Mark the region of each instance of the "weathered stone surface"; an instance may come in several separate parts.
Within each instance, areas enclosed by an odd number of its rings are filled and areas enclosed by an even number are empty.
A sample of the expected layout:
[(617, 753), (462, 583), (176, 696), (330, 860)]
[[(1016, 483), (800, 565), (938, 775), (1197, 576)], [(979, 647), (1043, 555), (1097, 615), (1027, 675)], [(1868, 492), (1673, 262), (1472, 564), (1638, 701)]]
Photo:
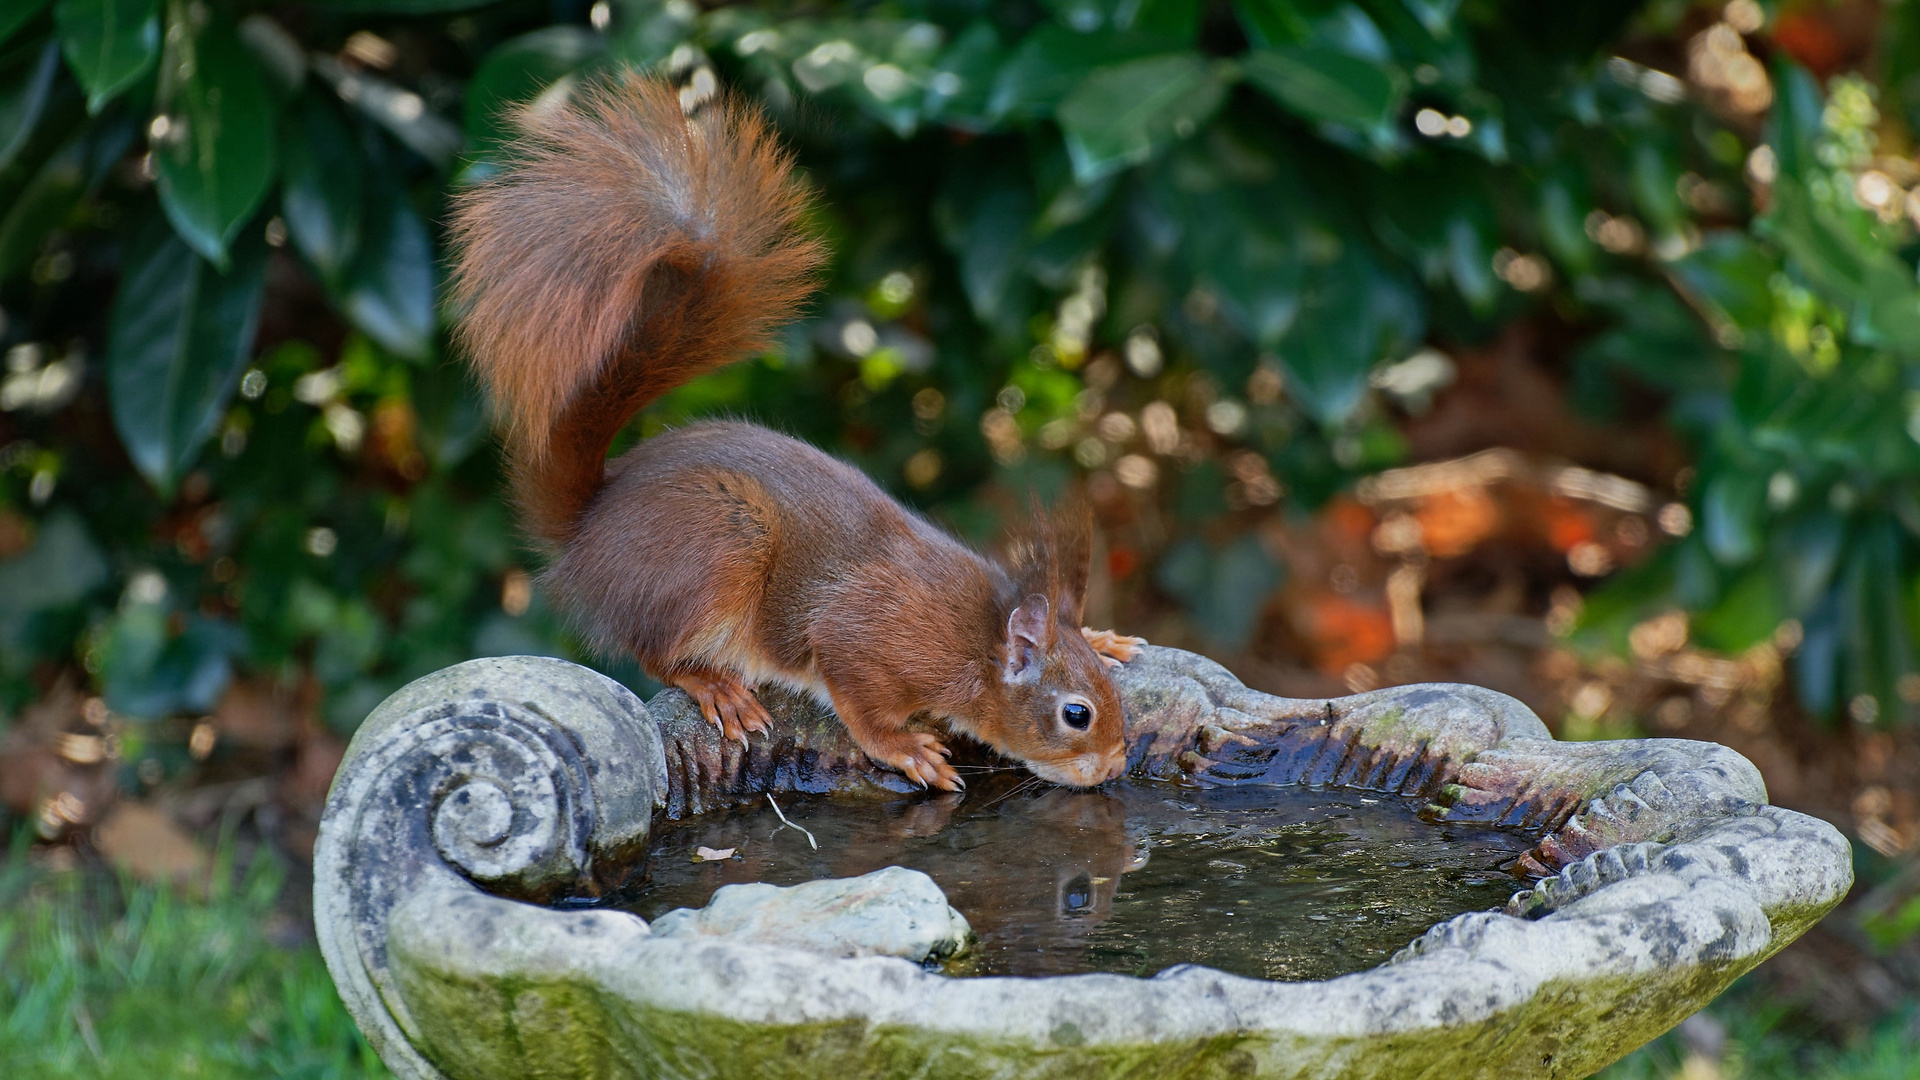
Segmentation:
[[(1410, 686), (1330, 701), (1285, 701), (1246, 689), (1210, 660), (1151, 648), (1120, 673), (1135, 773), (1203, 784), (1323, 783), (1425, 796), (1435, 818), (1503, 822), (1541, 837), (1528, 865), (1539, 880), (1502, 911), (1465, 914), (1433, 928), (1382, 967), (1319, 983), (1273, 983), (1185, 965), (1152, 977), (948, 978), (892, 956), (832, 956), (795, 947), (743, 893), (651, 928), (625, 912), (558, 910), (506, 898), (590, 891), (647, 829), (641, 804), (677, 814), (730, 805), (765, 791), (897, 789), (901, 781), (861, 760), (835, 721), (812, 703), (771, 696), (776, 732), (746, 748), (722, 743), (673, 691), (642, 708), (581, 668), (520, 658), (517, 669), (452, 669), (386, 703), (356, 742), (330, 801), (316, 899), (324, 949), (351, 1010), (401, 1077), (1199, 1077), (1583, 1076), (1676, 1023), (1834, 906), (1852, 881), (1847, 843), (1826, 823), (1769, 806), (1752, 765), (1723, 747), (1667, 740), (1560, 745), (1513, 699), (1474, 687)], [(495, 740), (506, 712), (535, 730), (481, 756), (460, 753), (464, 739)], [(607, 747), (623, 763), (602, 780), (585, 764), (555, 747)], [(598, 709), (619, 738), (573, 713)], [(529, 829), (554, 843), (519, 843)]]
[(434, 890), (476, 892), (473, 881), (507, 894), (539, 898), (565, 893), (593, 894), (601, 885), (595, 869), (619, 865), (643, 846), (664, 778), (661, 743), (639, 700), (622, 686), (585, 668), (541, 657), (509, 657), (469, 661), (416, 680), (384, 701), (357, 731), (331, 789), (315, 849), (315, 919), (317, 936), (336, 984), (364, 1033), (395, 1074), (408, 1078), (441, 1076), (413, 1045), (419, 1031), (405, 999), (395, 992), (387, 950), (389, 917), (398, 903)]
[(899, 867), (888, 867), (859, 877), (821, 880), (784, 888), (762, 883), (729, 885), (716, 890), (707, 907), (674, 909), (654, 920), (650, 927), (656, 938), (724, 938), (735, 942), (780, 945), (837, 957), (890, 956), (917, 962), (958, 954), (971, 935), (965, 918), (947, 904), (944, 894), (926, 873)]

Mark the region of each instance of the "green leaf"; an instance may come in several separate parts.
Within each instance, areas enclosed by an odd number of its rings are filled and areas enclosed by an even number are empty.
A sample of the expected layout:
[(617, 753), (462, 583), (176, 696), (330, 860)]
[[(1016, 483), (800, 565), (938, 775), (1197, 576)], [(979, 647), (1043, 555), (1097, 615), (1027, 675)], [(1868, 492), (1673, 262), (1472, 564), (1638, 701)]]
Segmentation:
[(944, 210), (946, 242), (959, 258), (961, 283), (977, 317), (988, 325), (1004, 326), (1013, 312), (1010, 297), (1020, 280), (1018, 270), (1025, 256), (1036, 210), (1034, 198), (1026, 179), (1016, 168), (1004, 167), (984, 170), (954, 170), (949, 181)]
[(1459, 6), (1459, 0), (1404, 0), (1404, 5), (1418, 20), (1427, 31), (1437, 38), (1446, 37), (1451, 31), (1451, 22)]
[(1250, 639), (1267, 600), (1284, 576), (1281, 568), (1254, 534), (1245, 534), (1218, 550), (1199, 539), (1188, 539), (1172, 547), (1160, 563), (1158, 583), (1186, 605), (1201, 635), (1218, 646), (1240, 648)]
[(1782, 173), (1773, 188), (1774, 205), (1764, 223), (1765, 231), (1785, 247), (1795, 266), (1816, 290), (1849, 313), (1848, 335), (1857, 343), (1887, 347), (1908, 359), (1920, 359), (1920, 289), (1915, 288), (1913, 271), (1889, 250), (1862, 240), (1831, 206), (1817, 204), (1798, 181)]
[(79, 201), (87, 186), (85, 139), (76, 138), (44, 164), (0, 216), (0, 280), (7, 280), (25, 271), (32, 263), (47, 236), (66, 222), (68, 215)]
[(311, 0), (307, 6), (317, 9), (357, 13), (382, 13), (415, 15), (465, 11), (497, 4), (500, 0)]
[(254, 230), (234, 248), (231, 268), (222, 274), (157, 221), (143, 232), (127, 255), (120, 290), (111, 310), (106, 363), (109, 396), (115, 425), (136, 467), (159, 489), (167, 492), (193, 461), (223, 413), (252, 346), (263, 291), (266, 248)]
[(423, 359), (432, 353), (435, 328), (436, 274), (432, 244), (424, 225), (402, 192), (385, 181), (391, 174), (377, 165), (367, 175), (376, 181), (368, 190), (360, 247), (349, 274), (342, 307), (355, 326), (392, 353), (411, 359)]
[(1766, 327), (1772, 317), (1775, 302), (1770, 280), (1780, 271), (1777, 252), (1756, 242), (1747, 232), (1723, 229), (1707, 233), (1698, 249), (1671, 264), (1673, 273), (1693, 291), (1699, 301), (1730, 325), (1750, 332)]
[(496, 149), (512, 135), (505, 118), (510, 107), (529, 101), (562, 78), (582, 70), (605, 55), (605, 40), (585, 27), (560, 25), (547, 27), (506, 41), (490, 51), (466, 89), (465, 124), (474, 154), (483, 155)]
[(69, 62), (88, 94), (88, 110), (95, 113), (146, 74), (160, 53), (160, 26), (157, 12), (158, 0), (57, 0), (54, 13), (62, 45)]
[(273, 181), (275, 120), (266, 87), (252, 55), (241, 43), (231, 24), (199, 3), (171, 0), (157, 105), (165, 130), (153, 145), (161, 203), (173, 226), (194, 250), (217, 264), (225, 264), (228, 244), (261, 203)]
[(1130, 29), (1162, 35), (1185, 44), (1192, 44), (1197, 34), (1203, 5), (1199, 0), (1123, 0), (1116, 11), (1115, 24), (1123, 29)]
[(991, 23), (981, 19), (958, 36), (936, 64), (929, 79), (923, 112), (952, 125), (981, 130), (991, 126), (988, 108), (994, 77), (1004, 58), (999, 36)]
[(1232, 6), (1238, 20), (1250, 43), (1257, 49), (1262, 49), (1298, 43), (1307, 39), (1311, 32), (1310, 25), (1289, 0), (1233, 0)]
[(1759, 552), (1762, 541), (1760, 522), (1764, 497), (1765, 478), (1759, 475), (1741, 472), (1730, 472), (1714, 476), (1707, 484), (1702, 501), (1702, 532), (1707, 548), (1718, 562), (1727, 566), (1741, 565), (1752, 560)]
[(1817, 83), (1807, 71), (1782, 55), (1774, 64), (1775, 105), (1769, 113), (1766, 129), (1766, 139), (1774, 153), (1778, 175), (1805, 181), (1820, 168), (1816, 153), (1816, 144), (1821, 131), (1824, 99)]
[(362, 218), (364, 163), (352, 125), (339, 109), (317, 93), (305, 93), (296, 101), (283, 126), (281, 151), (283, 186), (280, 209), (292, 241), (329, 285), (339, 285), (359, 245)]
[(0, 640), (16, 637), (26, 619), (42, 610), (76, 605), (107, 580), (110, 565), (76, 513), (65, 506), (54, 511), (40, 526), (32, 547), (12, 558), (0, 562)]
[(56, 41), (48, 41), (43, 44), (20, 47), (0, 56), (0, 170), (4, 170), (26, 144), (46, 109), (59, 69), (59, 47)]
[(231, 680), (231, 657), (244, 651), (245, 639), (239, 628), (226, 620), (188, 615), (179, 634), (171, 633), (172, 613), (157, 604), (129, 604), (121, 609), (107, 626), (99, 655), (103, 695), (114, 710), (142, 718), (159, 718), (175, 712), (205, 712), (213, 707)]
[(1679, 199), (1677, 186), (1682, 170), (1673, 158), (1654, 140), (1642, 140), (1634, 147), (1630, 170), (1630, 187), (1637, 207), (1659, 234), (1672, 234), (1685, 224), (1686, 212)]
[(1695, 640), (1709, 648), (1730, 653), (1741, 652), (1770, 636), (1785, 617), (1784, 605), (1776, 579), (1767, 567), (1761, 566), (1749, 570), (1733, 583), (1715, 606), (1695, 617), (1691, 625)]
[(1058, 22), (1076, 32), (1090, 33), (1111, 25), (1115, 4), (1114, 0), (1042, 0)]
[(1410, 350), (1423, 335), (1425, 314), (1419, 291), (1352, 243), (1339, 260), (1312, 275), (1298, 315), (1278, 348), (1290, 391), (1313, 416), (1325, 423), (1338, 423), (1351, 416), (1361, 402), (1372, 367), (1392, 355)]
[(10, 0), (6, 5), (0, 5), (0, 45), (4, 45), (14, 33), (23, 27), (48, 6), (51, 0)]
[(1056, 117), (1065, 131), (1076, 180), (1086, 183), (1146, 160), (1169, 141), (1189, 136), (1221, 106), (1227, 87), (1211, 61), (1195, 52), (1145, 58), (1096, 71), (1082, 80), (1056, 109)]
[(1306, 203), (1306, 194), (1291, 177), (1263, 183), (1198, 182), (1197, 167), (1207, 156), (1203, 147), (1188, 147), (1156, 173), (1159, 180), (1181, 177), (1181, 182), (1157, 185), (1156, 201), (1165, 206), (1180, 226), (1179, 249), (1193, 277), (1215, 291), (1228, 318), (1260, 348), (1273, 348), (1297, 316), (1309, 265), (1300, 245), (1302, 223), (1296, 212)]
[(1310, 121), (1348, 125), (1364, 128), (1386, 123), (1397, 109), (1402, 89), (1396, 72), (1369, 60), (1321, 48), (1287, 47), (1253, 51), (1241, 61), (1247, 79), (1290, 111)]
[(121, 161), (136, 137), (135, 124), (129, 116), (112, 121), (94, 121), (46, 159), (0, 214), (0, 281), (27, 271), (48, 237), (68, 225), (70, 215), (86, 193), (102, 181), (114, 165)]
[(1050, 113), (1083, 78), (1096, 69), (1171, 51), (1174, 44), (1157, 36), (1135, 33), (1080, 34), (1054, 25), (1042, 25), (1022, 40), (997, 74), (986, 112), (994, 118), (1043, 116)]
[(1830, 585), (1844, 545), (1845, 524), (1838, 514), (1820, 509), (1785, 527), (1772, 530), (1774, 551), (1773, 568), (1779, 579), (1785, 616), (1794, 616), (1812, 608)]
[(694, 35), (700, 24), (702, 13), (697, 6), (664, 0), (611, 0), (611, 23), (605, 30), (610, 49), (621, 61), (635, 68), (646, 68), (668, 57), (674, 49)]
[(1542, 240), (1549, 253), (1576, 272), (1584, 272), (1592, 265), (1595, 255), (1595, 246), (1585, 232), (1584, 219), (1590, 206), (1582, 194), (1577, 196), (1574, 183), (1563, 177), (1547, 179), (1540, 188), (1538, 220)]

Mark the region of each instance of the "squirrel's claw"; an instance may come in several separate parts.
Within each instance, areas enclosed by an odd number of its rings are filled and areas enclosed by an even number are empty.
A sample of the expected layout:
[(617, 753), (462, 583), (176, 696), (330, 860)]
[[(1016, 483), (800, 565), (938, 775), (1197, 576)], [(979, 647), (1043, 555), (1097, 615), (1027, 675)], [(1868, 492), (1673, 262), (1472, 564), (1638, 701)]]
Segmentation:
[(875, 761), (895, 769), (923, 788), (935, 788), (955, 792), (965, 790), (966, 784), (945, 760), (951, 753), (935, 736), (921, 732), (900, 732), (883, 746), (864, 748)]
[(747, 732), (767, 731), (772, 718), (750, 688), (735, 675), (723, 672), (681, 673), (671, 681), (690, 696), (697, 704), (703, 717), (719, 729), (726, 740), (739, 742), (744, 748), (748, 745)]

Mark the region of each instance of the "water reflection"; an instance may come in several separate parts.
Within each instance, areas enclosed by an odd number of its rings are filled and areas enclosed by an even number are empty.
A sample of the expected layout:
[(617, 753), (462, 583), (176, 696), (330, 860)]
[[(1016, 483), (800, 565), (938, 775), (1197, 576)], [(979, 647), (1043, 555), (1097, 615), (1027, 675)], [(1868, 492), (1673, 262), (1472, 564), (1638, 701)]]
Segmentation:
[[(856, 875), (896, 863), (930, 873), (972, 925), (981, 943), (954, 973), (1043, 974), (1103, 970), (1149, 975), (1175, 963), (1196, 962), (1268, 978), (1322, 978), (1371, 966), (1441, 918), (1502, 903), (1514, 885), (1498, 868), (1528, 846), (1527, 838), (1487, 829), (1449, 831), (1420, 822), (1400, 799), (1351, 792), (1252, 787), (1207, 791), (1128, 782), (1093, 792), (1043, 787), (1012, 773), (974, 780), (971, 791), (883, 802), (790, 798), (781, 801), (789, 819), (815, 833), (819, 849), (764, 807), (668, 825), (656, 841), (643, 885), (624, 904), (649, 919), (678, 906), (700, 906), (720, 885), (757, 880), (787, 885), (819, 877)], [(691, 855), (701, 847), (736, 849), (734, 859), (696, 863)]]

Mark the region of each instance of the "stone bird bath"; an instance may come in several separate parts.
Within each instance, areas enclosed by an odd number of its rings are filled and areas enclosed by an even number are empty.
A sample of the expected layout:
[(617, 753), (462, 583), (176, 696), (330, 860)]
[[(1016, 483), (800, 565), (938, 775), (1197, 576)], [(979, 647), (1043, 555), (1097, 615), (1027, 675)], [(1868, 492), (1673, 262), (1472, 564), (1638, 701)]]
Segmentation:
[(774, 737), (745, 748), (723, 742), (676, 690), (644, 703), (610, 679), (563, 661), (523, 656), (470, 661), (415, 681), (384, 702), (359, 730), (332, 787), (316, 850), (315, 913), (321, 947), (345, 1003), (384, 1060), (402, 1080), (517, 1080), (528, 1077), (1073, 1078), (1585, 1076), (1669, 1028), (1824, 916), (1852, 884), (1848, 843), (1827, 823), (1770, 805), (1754, 766), (1724, 746), (1673, 739), (1560, 744), (1518, 701), (1480, 688), (1429, 683), (1330, 700), (1284, 700), (1247, 689), (1216, 663), (1177, 650), (1150, 648), (1117, 674), (1129, 716), (1130, 776), (1198, 789), (1287, 784), (1415, 797), (1431, 822), (1500, 826), (1525, 838), (1509, 903), (1438, 922), (1380, 966), (1318, 982), (1270, 982), (1186, 963), (1147, 977), (1100, 973), (1036, 977), (949, 977), (920, 962), (955, 950), (967, 927), (929, 877), (900, 869), (784, 890), (755, 885), (648, 923), (628, 912), (595, 905), (641, 863), (656, 824), (765, 800), (766, 794), (901, 789), (903, 781), (866, 763), (831, 716), (809, 702), (771, 697)]

